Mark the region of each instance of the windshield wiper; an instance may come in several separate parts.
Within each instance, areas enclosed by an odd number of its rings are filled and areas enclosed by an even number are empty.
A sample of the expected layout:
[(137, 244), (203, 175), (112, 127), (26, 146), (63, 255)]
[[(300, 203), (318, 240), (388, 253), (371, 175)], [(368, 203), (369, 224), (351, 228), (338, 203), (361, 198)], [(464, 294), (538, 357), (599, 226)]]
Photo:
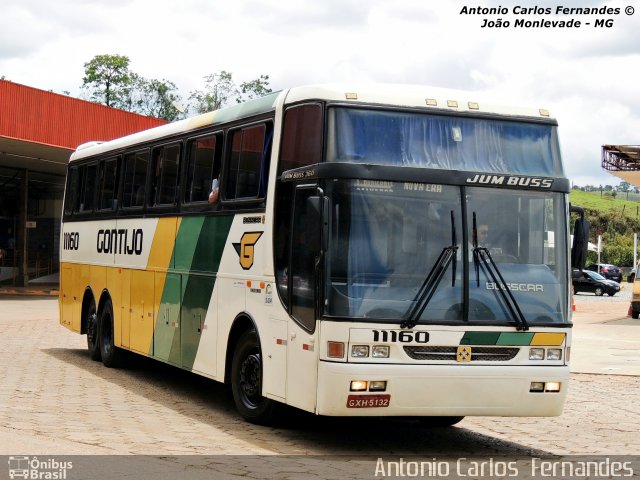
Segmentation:
[(401, 323), (401, 328), (405, 328), (409, 329), (415, 327), (420, 317), (429, 303), (448, 268), (452, 263), (452, 288), (455, 284), (457, 263), (457, 254), (458, 248), (454, 214), (451, 210), (451, 227), (452, 241), (451, 245), (444, 248), (440, 254), (415, 297), (413, 306)]
[(493, 281), (497, 288), (496, 290), (500, 293), (502, 299), (515, 323), (518, 331), (525, 331), (529, 330), (529, 326), (519, 305), (510, 289), (507, 288), (506, 283), (501, 273), (487, 248), (478, 246), (476, 212), (473, 212), (473, 259), (475, 267), (477, 287), (480, 287), (480, 278), (479, 271), (481, 262)]

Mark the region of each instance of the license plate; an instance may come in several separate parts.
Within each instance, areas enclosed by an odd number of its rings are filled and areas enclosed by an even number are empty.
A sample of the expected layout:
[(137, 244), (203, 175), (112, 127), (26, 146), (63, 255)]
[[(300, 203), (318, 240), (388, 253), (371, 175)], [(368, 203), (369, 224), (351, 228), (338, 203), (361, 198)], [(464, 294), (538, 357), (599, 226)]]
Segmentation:
[(390, 394), (380, 394), (378, 395), (349, 395), (347, 401), (347, 408), (365, 408), (388, 407), (390, 402)]

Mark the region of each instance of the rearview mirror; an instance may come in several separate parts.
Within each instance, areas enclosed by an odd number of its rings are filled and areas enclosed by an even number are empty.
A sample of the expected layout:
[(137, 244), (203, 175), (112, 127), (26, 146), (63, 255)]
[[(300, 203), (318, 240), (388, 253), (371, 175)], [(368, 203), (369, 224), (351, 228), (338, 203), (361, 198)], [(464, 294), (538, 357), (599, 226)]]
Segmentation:
[(583, 209), (575, 206), (570, 206), (570, 211), (579, 215), (578, 219), (576, 219), (574, 227), (573, 242), (571, 252), (571, 268), (581, 270), (584, 268), (586, 260), (588, 248), (589, 232), (590, 225), (589, 221), (585, 218)]

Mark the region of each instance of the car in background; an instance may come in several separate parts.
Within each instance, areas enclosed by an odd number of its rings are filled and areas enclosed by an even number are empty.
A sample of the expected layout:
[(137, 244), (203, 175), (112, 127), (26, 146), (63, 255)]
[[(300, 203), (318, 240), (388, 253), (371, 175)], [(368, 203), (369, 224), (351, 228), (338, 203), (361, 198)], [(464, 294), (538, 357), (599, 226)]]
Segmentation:
[(589, 292), (593, 293), (597, 296), (603, 296), (606, 292), (609, 296), (613, 296), (620, 291), (620, 283), (607, 279), (598, 273), (588, 270), (572, 270), (572, 282), (574, 293), (585, 292)]
[(603, 276), (607, 279), (613, 280), (621, 284), (623, 276), (622, 272), (620, 268), (614, 265), (601, 263), (598, 268), (598, 264), (593, 264), (586, 267), (586, 270), (596, 272)]

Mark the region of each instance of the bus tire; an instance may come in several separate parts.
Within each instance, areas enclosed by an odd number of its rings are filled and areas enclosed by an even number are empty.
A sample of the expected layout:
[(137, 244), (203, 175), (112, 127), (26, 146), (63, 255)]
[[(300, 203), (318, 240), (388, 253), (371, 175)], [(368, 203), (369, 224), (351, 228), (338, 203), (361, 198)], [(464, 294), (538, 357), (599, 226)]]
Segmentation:
[(247, 330), (239, 338), (234, 351), (231, 368), (231, 386), (234, 402), (238, 413), (246, 420), (252, 423), (259, 424), (271, 423), (275, 418), (277, 402), (263, 397), (261, 393), (262, 383), (262, 356), (256, 330)]
[(99, 341), (99, 325), (95, 302), (92, 298), (85, 312), (86, 317), (87, 347), (90, 358), (95, 361), (101, 360), (101, 355)]
[(435, 416), (433, 417), (420, 417), (420, 422), (424, 427), (431, 428), (440, 428), (453, 426), (463, 420), (465, 416)]
[(114, 337), (114, 326), (113, 307), (110, 299), (108, 299), (103, 306), (100, 313), (99, 330), (99, 342), (101, 358), (104, 365), (110, 368), (116, 368), (121, 365), (123, 352), (115, 346)]

